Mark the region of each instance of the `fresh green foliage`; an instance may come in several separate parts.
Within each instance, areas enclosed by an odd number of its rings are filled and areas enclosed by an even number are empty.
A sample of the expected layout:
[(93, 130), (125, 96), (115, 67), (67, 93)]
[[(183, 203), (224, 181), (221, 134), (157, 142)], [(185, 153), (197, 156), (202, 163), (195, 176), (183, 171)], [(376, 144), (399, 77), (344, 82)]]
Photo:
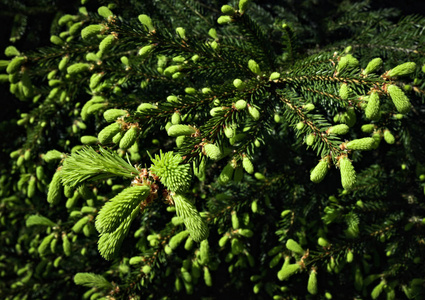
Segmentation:
[(177, 216), (182, 217), (184, 223), (193, 240), (197, 242), (201, 242), (207, 238), (209, 233), (208, 226), (202, 218), (196, 208), (191, 201), (184, 196), (179, 194), (176, 194), (172, 196), (175, 204)]
[[(52, 21), (46, 47), (27, 48), (15, 42), (34, 36), (24, 34), (25, 18), (38, 12), (24, 1), (15, 1), (19, 6), (10, 46), (5, 45), (0, 64), (0, 83), (12, 97), (0, 125), (3, 139), (0, 166), (0, 299), (309, 299), (423, 299), (425, 295), (425, 197), (425, 16), (403, 16), (395, 8), (371, 9), (366, 1), (241, 1), (155, 0), (80, 1), (71, 11), (59, 12)], [(40, 0), (49, 10), (52, 2)]]
[(63, 185), (76, 186), (86, 181), (94, 181), (115, 176), (120, 176), (128, 178), (134, 178), (138, 173), (137, 169), (127, 163), (123, 159), (113, 152), (100, 148), (98, 153), (92, 148), (85, 148), (73, 154), (65, 160), (62, 168), (60, 172), (60, 175)]
[(190, 168), (189, 164), (181, 164), (183, 159), (179, 154), (175, 155), (172, 151), (165, 154), (161, 152), (152, 159), (153, 164), (150, 169), (154, 174), (158, 176), (166, 187), (171, 191), (179, 192), (183, 192), (187, 190), (190, 186), (191, 177)]
[(150, 188), (147, 186), (133, 186), (123, 190), (117, 195), (105, 204), (99, 212), (97, 216), (96, 223), (96, 229), (101, 233), (108, 232), (112, 232), (116, 230), (119, 226), (131, 213), (134, 210), (139, 206), (141, 202), (145, 200), (148, 196), (150, 192)]
[(29, 216), (26, 221), (26, 226), (28, 227), (38, 225), (51, 226), (55, 226), (56, 224), (47, 218), (39, 215), (31, 215), (33, 216)]
[(110, 289), (113, 287), (112, 284), (107, 281), (103, 276), (91, 273), (77, 273), (74, 277), (74, 282), (78, 285), (82, 285), (90, 287), (95, 287), (101, 289)]

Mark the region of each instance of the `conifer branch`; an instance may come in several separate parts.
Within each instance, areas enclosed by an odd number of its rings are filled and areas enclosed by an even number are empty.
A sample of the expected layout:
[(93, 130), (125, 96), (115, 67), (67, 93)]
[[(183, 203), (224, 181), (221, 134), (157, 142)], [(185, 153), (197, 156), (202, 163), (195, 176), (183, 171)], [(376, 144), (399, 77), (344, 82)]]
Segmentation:
[(123, 241), (129, 231), (132, 221), (136, 218), (140, 211), (140, 207), (136, 207), (128, 216), (127, 215), (115, 230), (108, 232), (101, 232), (98, 242), (98, 249), (100, 254), (107, 260), (111, 260), (116, 257)]
[(284, 45), (287, 52), (289, 62), (290, 60), (290, 65), (293, 65), (295, 61), (294, 59), (295, 53), (295, 49), (294, 45), (295, 41), (295, 36), (294, 32), (291, 27), (287, 24), (283, 24), (282, 27), (284, 33), (283, 35)]
[(129, 178), (134, 178), (138, 173), (137, 169), (130, 165), (116, 154), (100, 147), (98, 153), (92, 147), (87, 147), (70, 156), (64, 161), (61, 173), (61, 179), (64, 185), (72, 186), (76, 186), (87, 180), (92, 181), (118, 176)]
[(306, 125), (299, 130), (297, 134), (305, 133), (305, 135), (312, 134), (316, 135), (319, 142), (314, 145), (313, 149), (317, 148), (317, 152), (318, 156), (323, 157), (327, 155), (332, 155), (333, 158), (337, 157), (341, 151), (338, 146), (340, 142), (337, 136), (333, 135), (328, 135), (324, 134), (325, 128), (329, 128), (330, 124), (320, 115), (308, 115), (304, 113), (302, 107), (292, 102), (291, 99), (285, 97), (283, 94), (280, 98), (281, 101), (286, 104), (285, 111), (286, 114), (285, 119), (290, 120), (290, 125), (294, 126), (299, 123)]
[[(267, 38), (262, 30), (255, 21), (250, 18), (248, 14), (244, 14), (236, 19), (238, 24), (241, 31), (245, 33), (250, 37), (249, 42), (258, 49), (252, 51), (258, 57), (264, 56), (264, 58), (267, 62), (268, 69), (275, 69), (274, 64), (275, 55), (270, 47), (265, 47), (267, 44)], [(259, 50), (264, 55), (260, 55)]]
[(151, 187), (147, 186), (140, 186), (136, 185), (131, 187), (127, 188), (121, 192), (116, 196), (105, 204), (99, 212), (97, 216), (96, 223), (96, 228), (101, 234), (107, 232), (112, 232), (116, 230), (120, 224), (124, 222), (131, 213), (136, 207), (141, 206), (141, 203), (149, 196)]
[[(425, 294), (422, 264), (423, 256), (425, 166), (423, 129), (425, 68), (424, 59), (425, 18), (421, 16), (400, 17), (400, 11), (387, 8), (372, 12), (367, 2), (333, 2), (323, 7), (292, 1), (273, 6), (241, 0), (215, 8), (213, 1), (183, 0), (140, 1), (128, 0), (80, 7), (76, 13), (62, 15), (65, 7), (47, 30), (51, 32), (50, 45), (28, 51), (32, 36), (44, 36), (25, 11), (24, 0), (16, 0), (13, 7), (22, 6), (13, 26), (13, 38), (24, 40), (6, 48), (0, 63), (0, 80), (20, 104), (10, 101), (12, 109), (0, 125), (4, 160), (0, 160), (0, 216), (1, 230), (0, 293), (5, 299), (54, 298), (153, 298), (197, 296), (281, 299), (369, 297), (394, 299), (413, 298)], [(50, 0), (39, 0), (40, 4), (50, 11)], [(73, 275), (77, 290), (65, 281)], [(17, 31), (25, 30), (27, 20), (32, 34)]]

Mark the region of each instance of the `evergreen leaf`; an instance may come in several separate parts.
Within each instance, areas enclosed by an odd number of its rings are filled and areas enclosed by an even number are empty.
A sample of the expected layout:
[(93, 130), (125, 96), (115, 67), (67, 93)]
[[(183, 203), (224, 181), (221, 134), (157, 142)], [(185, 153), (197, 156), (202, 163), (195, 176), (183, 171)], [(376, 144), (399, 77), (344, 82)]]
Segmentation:
[(26, 220), (26, 226), (28, 227), (38, 225), (47, 226), (52, 227), (57, 225), (49, 219), (43, 216), (39, 215), (30, 215)]
[(132, 212), (134, 210), (149, 196), (150, 192), (150, 186), (142, 186), (136, 185), (127, 188), (122, 191), (117, 195), (106, 203), (100, 210), (96, 218), (96, 229), (101, 233), (109, 233), (114, 232), (118, 228), (120, 224), (124, 222)]
[(138, 173), (137, 169), (127, 163), (123, 159), (113, 152), (100, 148), (98, 153), (92, 147), (87, 147), (69, 156), (64, 162), (61, 171), (61, 179), (64, 185), (76, 186), (86, 181), (94, 181), (112, 177), (120, 176), (122, 177), (131, 178), (135, 177)]
[(87, 273), (78, 273), (74, 276), (74, 280), (75, 284), (98, 289), (107, 291), (108, 290), (112, 289), (113, 285), (102, 276), (97, 274), (91, 273), (89, 273), (85, 272)]

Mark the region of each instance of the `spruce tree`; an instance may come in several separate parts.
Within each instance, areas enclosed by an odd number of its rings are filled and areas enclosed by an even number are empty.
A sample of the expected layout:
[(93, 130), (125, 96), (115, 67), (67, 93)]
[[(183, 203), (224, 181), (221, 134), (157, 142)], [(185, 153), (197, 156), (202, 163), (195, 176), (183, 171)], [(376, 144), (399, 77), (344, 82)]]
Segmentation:
[(4, 59), (0, 60), (2, 89), (9, 89), (18, 108), (1, 121), (2, 155), (0, 183), (0, 295), (2, 299), (262, 299), (423, 299), (425, 295), (425, 139), (425, 16), (403, 15), (394, 8), (374, 10), (365, 2), (344, 2), (315, 11), (315, 1), (276, 3), (244, 0), (226, 2), (213, 0), (103, 1), (84, 1), (71, 13), (62, 13), (53, 19), (49, 46), (20, 50), (12, 44), (4, 49)]

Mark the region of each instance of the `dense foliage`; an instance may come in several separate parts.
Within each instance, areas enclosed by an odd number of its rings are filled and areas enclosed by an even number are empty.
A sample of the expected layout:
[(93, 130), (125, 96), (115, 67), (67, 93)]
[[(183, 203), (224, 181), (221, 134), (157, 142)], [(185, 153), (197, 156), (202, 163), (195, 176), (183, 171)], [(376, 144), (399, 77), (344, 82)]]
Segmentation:
[[(153, 1), (117, 0), (112, 3), (90, 1), (71, 13), (59, 13), (52, 22), (49, 45), (23, 51), (12, 45), (5, 48), (5, 59), (0, 60), (2, 89), (7, 87), (17, 103), (0, 125), (3, 138), (0, 186), (0, 296), (4, 299), (213, 299), (221, 297), (243, 299), (386, 299), (423, 299), (425, 295), (425, 141), (425, 17), (417, 15), (403, 16), (394, 8), (373, 10), (364, 2), (319, 5), (317, 1), (282, 1), (281, 5), (241, 0), (227, 4), (220, 1)], [(15, 42), (23, 36), (27, 16), (18, 13), (10, 42)], [(13, 5), (25, 12), (25, 5), (17, 0)], [(44, 0), (47, 12), (54, 4)]]

